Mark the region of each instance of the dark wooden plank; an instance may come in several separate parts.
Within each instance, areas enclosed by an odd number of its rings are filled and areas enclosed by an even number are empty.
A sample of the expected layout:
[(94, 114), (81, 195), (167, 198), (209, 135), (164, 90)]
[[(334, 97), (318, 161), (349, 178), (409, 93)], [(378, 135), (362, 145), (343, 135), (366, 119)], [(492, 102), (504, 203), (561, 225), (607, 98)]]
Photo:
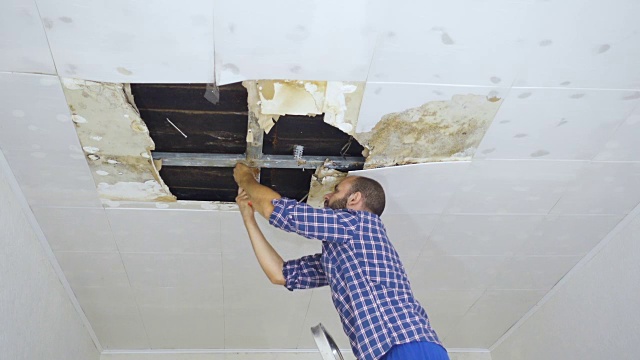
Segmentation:
[[(235, 114), (224, 115), (212, 113), (186, 111), (182, 112), (163, 110), (154, 111), (148, 110), (140, 110), (141, 116), (145, 122), (156, 145), (156, 151), (241, 154), (246, 151), (247, 115)], [(168, 117), (180, 130), (186, 134), (187, 139), (166, 120)]]
[(206, 84), (131, 84), (132, 93), (134, 96), (134, 100), (138, 109), (174, 109), (189, 110), (216, 111), (247, 112), (247, 92), (245, 88), (240, 85), (236, 84), (227, 85), (219, 87), (220, 91), (220, 101), (215, 105), (208, 101), (204, 96)]
[[(303, 116), (282, 116), (268, 134), (265, 135), (263, 150), (265, 154), (287, 155), (292, 154), (293, 145), (304, 145), (304, 155), (321, 156), (340, 156), (342, 148), (349, 142), (350, 136), (336, 128), (328, 124), (324, 123), (322, 116), (311, 117)], [(354, 138), (346, 153), (349, 156), (361, 156), (363, 148)]]
[(237, 188), (233, 177), (233, 168), (190, 167), (183, 167), (163, 166), (160, 171), (161, 176), (165, 182), (170, 188), (173, 186), (187, 188), (212, 189), (226, 189)]
[(312, 170), (284, 169), (261, 169), (261, 182), (262, 184), (270, 187), (284, 197), (300, 200), (308, 194), (311, 178), (314, 171)]
[(180, 200), (213, 201), (235, 201), (235, 197), (237, 193), (237, 187), (233, 178), (233, 168), (185, 167), (162, 167), (160, 174), (172, 193)]

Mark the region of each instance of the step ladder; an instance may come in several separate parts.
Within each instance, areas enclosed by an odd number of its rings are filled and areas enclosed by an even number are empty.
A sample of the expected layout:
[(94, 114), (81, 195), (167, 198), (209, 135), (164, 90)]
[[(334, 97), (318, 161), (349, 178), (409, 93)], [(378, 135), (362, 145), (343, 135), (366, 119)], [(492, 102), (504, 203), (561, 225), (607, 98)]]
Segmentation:
[(342, 355), (335, 342), (331, 336), (325, 329), (323, 325), (320, 322), (317, 326), (311, 327), (311, 331), (313, 335), (315, 341), (323, 360), (344, 360)]

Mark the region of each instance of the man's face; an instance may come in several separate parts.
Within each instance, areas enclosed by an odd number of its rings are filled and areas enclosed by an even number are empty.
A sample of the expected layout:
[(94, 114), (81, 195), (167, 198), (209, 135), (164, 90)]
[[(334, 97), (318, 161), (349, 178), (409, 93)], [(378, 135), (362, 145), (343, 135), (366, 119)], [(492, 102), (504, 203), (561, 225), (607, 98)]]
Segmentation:
[(351, 184), (353, 177), (347, 177), (337, 184), (333, 192), (329, 193), (324, 196), (324, 208), (330, 208), (335, 210), (342, 209), (347, 209), (347, 204), (348, 198), (350, 194)]

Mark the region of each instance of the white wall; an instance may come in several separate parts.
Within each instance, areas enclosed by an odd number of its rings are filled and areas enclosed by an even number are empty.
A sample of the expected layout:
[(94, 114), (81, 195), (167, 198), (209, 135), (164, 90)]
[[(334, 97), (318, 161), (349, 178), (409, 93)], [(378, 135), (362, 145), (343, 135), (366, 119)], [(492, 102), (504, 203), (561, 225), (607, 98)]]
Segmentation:
[(572, 274), (540, 308), (519, 327), (505, 337), (502, 343), (498, 342), (492, 350), (492, 359), (497, 360), (537, 360), (542, 359), (575, 360), (606, 359), (629, 360), (640, 359), (640, 216), (640, 206), (614, 230), (610, 239), (606, 239), (600, 251)]
[(100, 355), (63, 287), (24, 212), (19, 198), (10, 185), (15, 183), (13, 175), (8, 173), (8, 164), (0, 151), (0, 359), (38, 360), (42, 359), (63, 360), (99, 360)]

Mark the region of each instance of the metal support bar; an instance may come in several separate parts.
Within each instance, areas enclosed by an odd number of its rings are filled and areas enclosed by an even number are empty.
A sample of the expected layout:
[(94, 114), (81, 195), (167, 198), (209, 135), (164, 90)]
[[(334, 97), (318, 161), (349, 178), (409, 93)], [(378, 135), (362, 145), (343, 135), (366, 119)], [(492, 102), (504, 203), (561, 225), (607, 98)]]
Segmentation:
[(254, 167), (269, 168), (284, 168), (315, 169), (328, 161), (327, 166), (329, 168), (345, 171), (354, 170), (363, 167), (365, 159), (362, 157), (334, 157), (312, 156), (302, 156), (299, 160), (290, 155), (264, 155), (259, 159), (249, 160), (247, 156), (243, 154), (220, 154), (198, 153), (179, 153), (153, 152), (153, 158), (162, 160), (163, 166), (189, 166), (212, 167), (234, 167), (237, 162), (241, 161), (245, 162)]
[(264, 130), (260, 126), (256, 117), (252, 111), (249, 111), (248, 122), (247, 144), (246, 153), (246, 160), (251, 161), (260, 159), (263, 155), (262, 152), (263, 146)]
[(260, 126), (258, 118), (254, 112), (250, 103), (252, 98), (259, 97), (257, 82), (252, 81), (247, 84), (248, 95), (247, 99), (248, 105), (248, 123), (246, 145), (246, 161), (259, 169), (257, 170), (256, 179), (259, 183), (261, 174), (259, 165), (253, 165), (255, 161), (260, 160), (263, 155), (262, 151), (263, 147), (264, 131)]

